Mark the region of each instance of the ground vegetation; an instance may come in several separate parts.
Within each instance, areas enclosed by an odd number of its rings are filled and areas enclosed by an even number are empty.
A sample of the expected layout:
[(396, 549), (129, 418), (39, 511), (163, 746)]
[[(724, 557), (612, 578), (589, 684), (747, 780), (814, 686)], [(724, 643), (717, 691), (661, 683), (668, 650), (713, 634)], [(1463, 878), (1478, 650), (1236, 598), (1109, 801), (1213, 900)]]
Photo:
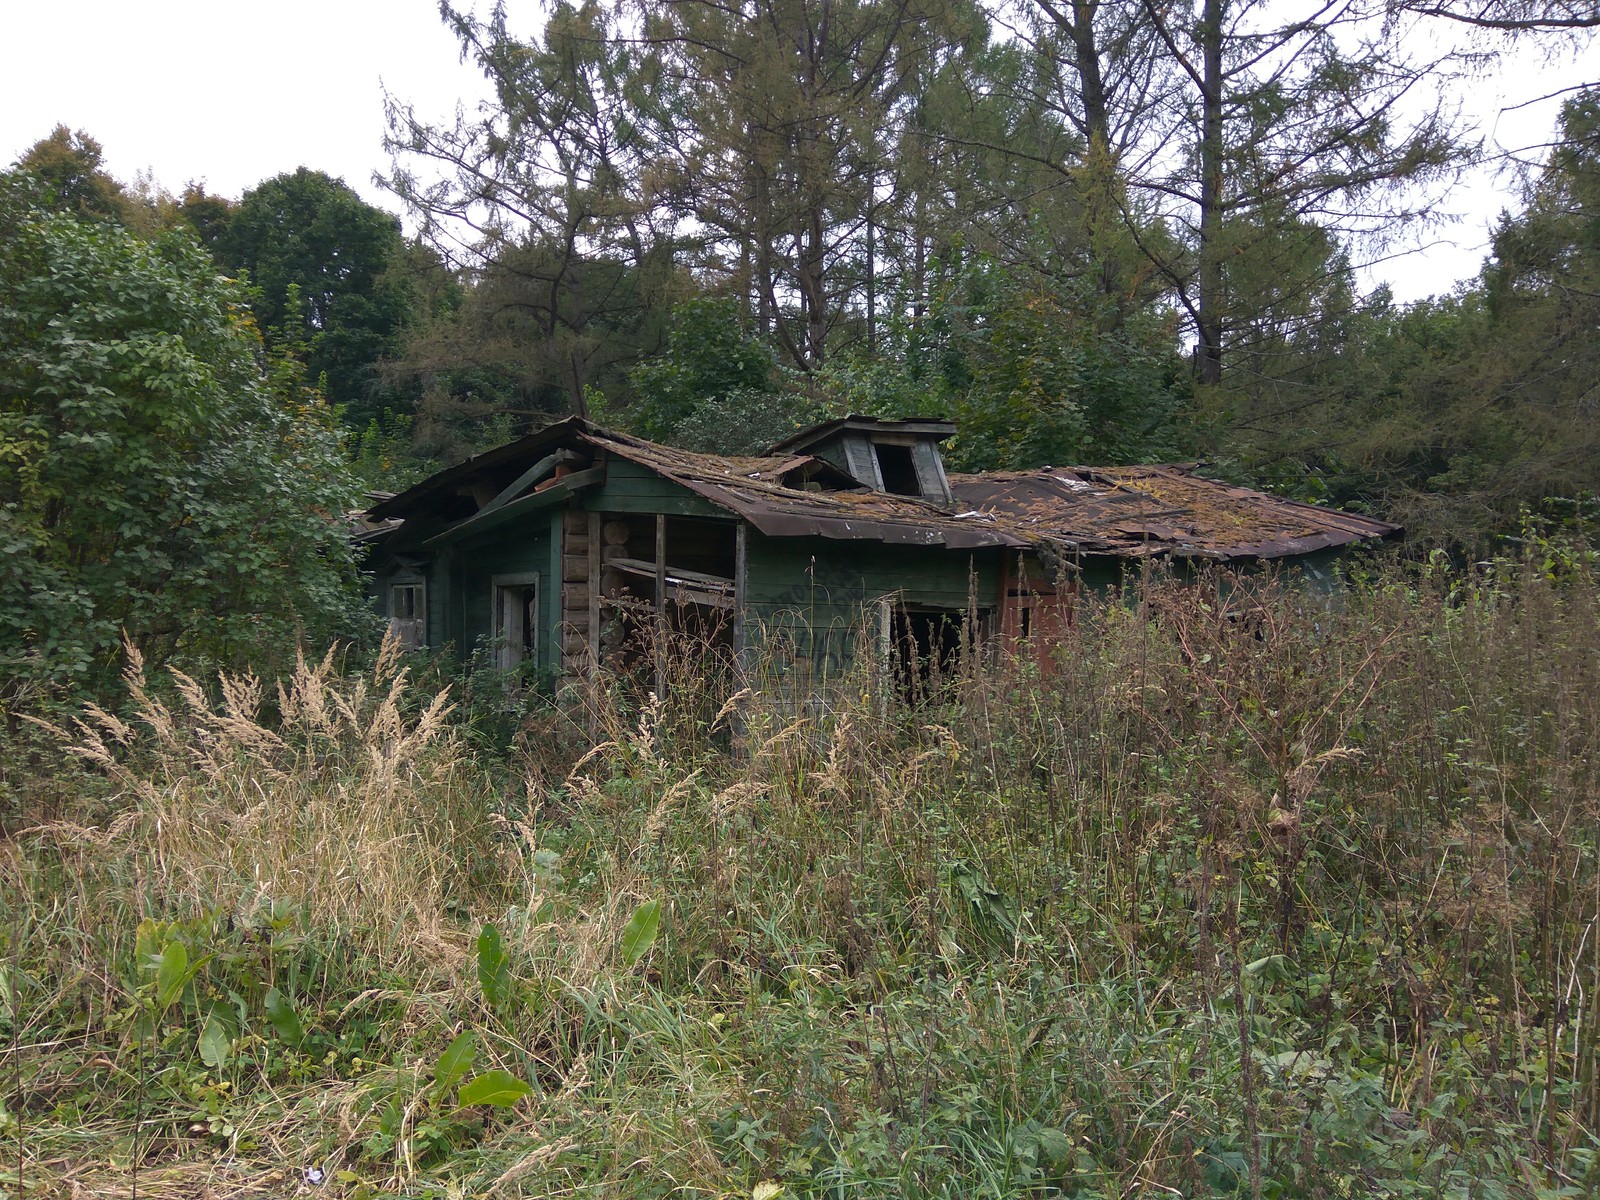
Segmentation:
[(1526, 560), (1370, 572), (1336, 597), (1262, 578), (1145, 579), (1122, 594), (1089, 600), (1056, 650), (962, 663), (908, 708), (867, 657), (821, 696), (794, 696), (776, 658), (737, 677), (697, 645), (661, 646), (672, 685), (659, 696), (615, 678), (557, 708), (516, 700), (486, 673), (453, 684), (388, 649), (366, 668), (306, 660), (278, 684), (230, 673), (214, 684), (129, 669), (126, 710), (89, 713), (59, 733), (79, 764), (72, 789), (15, 793), (0, 872), (6, 910), (0, 1002), (7, 1185), (25, 1194), (278, 1195), (910, 1196), (1280, 1196), (1579, 1197), (1600, 1186), (1596, 947), (1600, 577), (1590, 551), (1545, 541)]

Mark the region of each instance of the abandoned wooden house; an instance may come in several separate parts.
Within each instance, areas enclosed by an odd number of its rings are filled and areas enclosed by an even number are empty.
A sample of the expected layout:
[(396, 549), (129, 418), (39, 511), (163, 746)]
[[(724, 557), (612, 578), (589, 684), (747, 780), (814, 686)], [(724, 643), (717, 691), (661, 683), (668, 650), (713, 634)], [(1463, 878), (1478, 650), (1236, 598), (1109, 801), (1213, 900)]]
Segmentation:
[(1203, 479), (1182, 467), (1051, 468), (980, 475), (947, 474), (938, 448), (955, 430), (949, 422), (846, 417), (798, 433), (759, 457), (731, 457), (676, 450), (570, 418), (465, 461), (373, 506), (367, 514), (373, 596), (407, 644), (492, 653), (498, 666), (570, 677), (627, 658), (639, 632), (692, 631), (736, 654), (776, 646), (783, 668), (809, 679), (847, 664), (865, 634), (920, 656), (938, 656), (964, 637), (1016, 639), (1052, 632), (1070, 622), (1078, 589), (1115, 582), (1130, 563), (1150, 558), (1244, 562), (1317, 558), (1400, 532), (1390, 524)]

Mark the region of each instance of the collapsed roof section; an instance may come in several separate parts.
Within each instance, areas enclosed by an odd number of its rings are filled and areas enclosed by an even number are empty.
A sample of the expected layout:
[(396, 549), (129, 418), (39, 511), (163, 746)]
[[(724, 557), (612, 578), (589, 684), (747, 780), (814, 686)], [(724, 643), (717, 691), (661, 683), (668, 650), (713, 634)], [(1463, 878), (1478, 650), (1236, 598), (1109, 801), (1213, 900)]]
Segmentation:
[[(408, 525), (430, 534), (468, 526), (485, 530), (559, 483), (550, 500), (602, 483), (607, 459), (627, 460), (668, 479), (771, 537), (815, 537), (961, 549), (985, 547), (1038, 548), (1060, 553), (1132, 558), (1158, 556), (1222, 560), (1283, 558), (1398, 535), (1399, 526), (1200, 478), (1187, 467), (1043, 468), (1031, 471), (948, 476), (950, 503), (868, 487), (839, 463), (805, 452), (828, 434), (852, 432), (868, 418), (847, 418), (790, 439), (763, 456), (723, 456), (676, 449), (601, 428), (581, 418), (571, 418), (440, 472), (367, 510), (377, 536), (389, 536)], [(931, 441), (943, 433), (943, 424), (887, 422), (886, 427)]]
[(1018, 536), (1078, 552), (1129, 557), (1167, 556), (1225, 560), (1282, 558), (1399, 535), (1400, 526), (1366, 517), (1289, 500), (1203, 478), (1184, 465), (1097, 468), (1044, 468), (1032, 471), (950, 476), (957, 503), (993, 517)]

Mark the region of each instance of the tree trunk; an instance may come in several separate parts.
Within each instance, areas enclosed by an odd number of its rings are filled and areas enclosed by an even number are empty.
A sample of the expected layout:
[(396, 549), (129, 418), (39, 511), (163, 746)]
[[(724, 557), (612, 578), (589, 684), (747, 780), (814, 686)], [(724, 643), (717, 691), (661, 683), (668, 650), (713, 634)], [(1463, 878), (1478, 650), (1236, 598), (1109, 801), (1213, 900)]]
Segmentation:
[(1072, 24), (1068, 32), (1073, 42), (1083, 104), (1086, 139), (1092, 148), (1108, 152), (1110, 143), (1110, 124), (1108, 104), (1093, 19), (1099, 5), (1097, 0), (1074, 0), (1072, 8)]
[(1198, 375), (1201, 385), (1219, 384), (1222, 371), (1222, 269), (1220, 244), (1224, 159), (1222, 91), (1223, 87), (1223, 29), (1226, 0), (1205, 0), (1198, 35), (1202, 43), (1202, 116), (1200, 145), (1199, 290), (1197, 311)]

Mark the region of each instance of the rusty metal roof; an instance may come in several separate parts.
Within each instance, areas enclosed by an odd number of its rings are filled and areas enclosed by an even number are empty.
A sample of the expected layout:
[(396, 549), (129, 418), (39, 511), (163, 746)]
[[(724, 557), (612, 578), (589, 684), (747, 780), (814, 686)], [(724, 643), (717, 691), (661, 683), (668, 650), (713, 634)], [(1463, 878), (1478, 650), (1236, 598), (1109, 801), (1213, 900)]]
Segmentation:
[(1104, 468), (1047, 468), (1031, 471), (949, 476), (956, 505), (990, 515), (1019, 535), (1084, 553), (1123, 556), (1165, 556), (1225, 559), (1286, 557), (1399, 534), (1400, 527), (1370, 518), (1293, 501), (1199, 477), (1187, 466), (1143, 466)]
[(949, 476), (955, 503), (945, 507), (917, 497), (870, 491), (832, 464), (802, 452), (770, 453), (765, 456), (724, 456), (680, 450), (603, 429), (586, 420), (571, 418), (440, 472), (398, 496), (383, 499), (367, 511), (373, 537), (391, 532), (403, 518), (425, 515), (450, 522), (474, 510), (464, 496), (483, 481), (502, 488), (539, 457), (557, 447), (585, 448), (641, 464), (774, 537), (810, 536), (951, 548), (1048, 546), (1071, 552), (1127, 557), (1276, 558), (1396, 535), (1400, 527), (1369, 518), (1296, 502), (1202, 478), (1185, 466), (1043, 468), (1031, 471)]

